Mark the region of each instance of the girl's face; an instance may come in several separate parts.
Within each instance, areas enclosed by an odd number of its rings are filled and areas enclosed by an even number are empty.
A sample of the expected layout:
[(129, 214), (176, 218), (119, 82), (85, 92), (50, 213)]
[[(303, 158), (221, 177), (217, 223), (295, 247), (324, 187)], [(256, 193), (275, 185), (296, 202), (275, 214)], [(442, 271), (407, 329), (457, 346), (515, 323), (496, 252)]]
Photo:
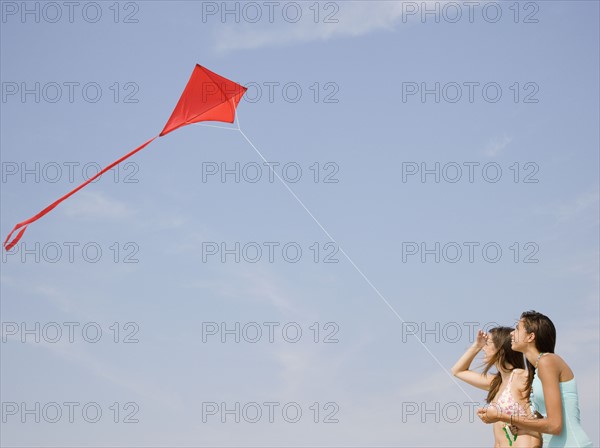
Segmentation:
[(482, 349), (484, 353), (484, 362), (487, 362), (497, 353), (498, 349), (494, 344), (492, 335), (488, 333), (486, 339), (486, 343)]
[(533, 333), (528, 333), (525, 328), (523, 320), (519, 320), (515, 328), (511, 333), (511, 347), (514, 351), (523, 352), (527, 346), (532, 340)]

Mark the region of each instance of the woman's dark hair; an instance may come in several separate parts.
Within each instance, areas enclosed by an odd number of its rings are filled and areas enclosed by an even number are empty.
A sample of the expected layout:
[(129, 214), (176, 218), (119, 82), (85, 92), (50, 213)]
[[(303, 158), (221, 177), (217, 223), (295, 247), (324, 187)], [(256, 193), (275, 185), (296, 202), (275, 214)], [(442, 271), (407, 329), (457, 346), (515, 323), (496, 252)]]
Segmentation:
[[(522, 313), (520, 319), (523, 321), (525, 330), (529, 333), (534, 333), (535, 337), (534, 341), (536, 349), (541, 353), (554, 353), (556, 341), (556, 329), (552, 321), (546, 316), (538, 312), (531, 310)], [(527, 359), (528, 377), (524, 393), (527, 397), (530, 393), (533, 380), (535, 373), (535, 367)]]
[[(525, 369), (525, 365), (522, 353), (512, 350), (511, 345), (511, 333), (514, 329), (507, 327), (495, 327), (489, 331), (494, 345), (498, 350), (488, 361), (485, 366), (483, 372), (484, 376), (496, 364), (507, 370), (513, 370), (517, 368)], [(490, 403), (497, 393), (502, 382), (502, 378), (499, 371), (494, 377), (490, 385), (490, 388), (486, 399), (486, 403)]]

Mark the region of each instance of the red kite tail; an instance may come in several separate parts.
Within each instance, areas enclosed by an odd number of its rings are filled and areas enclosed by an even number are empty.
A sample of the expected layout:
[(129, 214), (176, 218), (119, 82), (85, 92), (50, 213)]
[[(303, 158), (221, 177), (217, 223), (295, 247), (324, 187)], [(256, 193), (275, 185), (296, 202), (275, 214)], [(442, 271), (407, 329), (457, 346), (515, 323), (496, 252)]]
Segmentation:
[[(51, 204), (34, 216), (24, 221), (17, 224), (9, 234), (3, 244), (6, 251), (8, 251), (16, 245), (23, 235), (29, 224), (36, 221), (45, 215), (69, 197), (74, 194), (112, 168), (139, 151), (143, 149), (159, 136), (157, 135), (124, 156), (109, 165), (92, 177), (74, 189)], [(16, 230), (21, 229), (15, 238), (9, 242), (10, 238)]]

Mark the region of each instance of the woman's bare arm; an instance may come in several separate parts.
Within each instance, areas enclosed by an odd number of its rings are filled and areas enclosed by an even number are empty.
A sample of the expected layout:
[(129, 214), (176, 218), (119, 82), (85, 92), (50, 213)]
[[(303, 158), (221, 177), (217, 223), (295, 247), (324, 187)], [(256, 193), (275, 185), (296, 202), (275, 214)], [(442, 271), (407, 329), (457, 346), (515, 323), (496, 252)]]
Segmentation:
[[(540, 359), (538, 366), (538, 375), (542, 383), (543, 391), (547, 414), (546, 418), (530, 418), (519, 416), (513, 416), (512, 420), (512, 424), (519, 428), (537, 431), (548, 434), (559, 435), (562, 431), (563, 422), (562, 407), (562, 400), (560, 392), (560, 364), (555, 356), (546, 356)], [(511, 415), (499, 412), (497, 408), (492, 407), (478, 409), (478, 416), (486, 423), (493, 423), (499, 421), (507, 423), (511, 423)]]
[(473, 386), (488, 391), (493, 377), (492, 375), (483, 375), (477, 372), (469, 370), (471, 364), (473, 360), (485, 344), (488, 336), (481, 330), (479, 329), (477, 337), (472, 346), (468, 348), (451, 369), (452, 374), (458, 378)]

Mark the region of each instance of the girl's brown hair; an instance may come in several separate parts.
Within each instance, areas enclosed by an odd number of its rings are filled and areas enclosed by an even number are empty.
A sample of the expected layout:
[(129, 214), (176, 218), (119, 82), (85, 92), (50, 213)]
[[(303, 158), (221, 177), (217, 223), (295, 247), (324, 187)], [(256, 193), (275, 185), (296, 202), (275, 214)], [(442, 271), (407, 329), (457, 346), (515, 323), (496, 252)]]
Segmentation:
[[(523, 312), (520, 319), (523, 321), (525, 330), (529, 333), (534, 333), (535, 337), (534, 341), (536, 349), (541, 353), (554, 353), (556, 341), (556, 329), (552, 321), (546, 316), (538, 312), (532, 310)], [(527, 359), (528, 377), (524, 393), (527, 397), (530, 393), (533, 380), (535, 373), (535, 367)]]
[[(511, 349), (511, 333), (514, 329), (507, 327), (494, 327), (489, 332), (497, 351), (488, 361), (485, 366), (483, 372), (484, 376), (493, 367), (497, 365), (507, 370), (512, 370), (516, 368), (525, 369), (525, 363), (522, 354)], [(490, 388), (486, 400), (487, 404), (491, 402), (497, 393), (502, 382), (502, 378), (499, 371), (494, 377), (490, 385)]]

